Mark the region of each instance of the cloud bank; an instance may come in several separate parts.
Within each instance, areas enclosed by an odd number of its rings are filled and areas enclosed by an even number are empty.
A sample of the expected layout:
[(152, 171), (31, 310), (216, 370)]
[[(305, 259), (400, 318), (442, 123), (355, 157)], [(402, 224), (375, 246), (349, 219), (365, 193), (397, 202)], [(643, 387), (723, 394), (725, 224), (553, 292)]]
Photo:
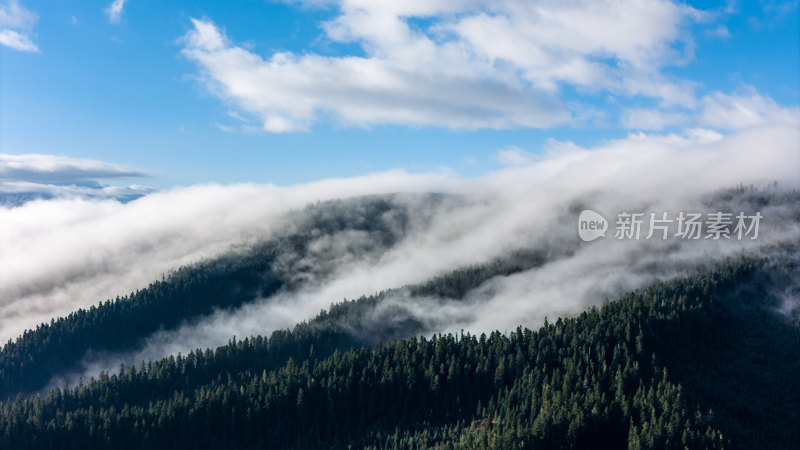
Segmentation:
[[(439, 192), (457, 195), (458, 200), (432, 207), (424, 203), (408, 203), (412, 215), (426, 215), (432, 219), (407, 234), (399, 243), (368, 258), (347, 257), (350, 248), (371, 248), (364, 234), (336, 235), (338, 260), (332, 273), (295, 289), (251, 302), (235, 310), (221, 311), (173, 330), (162, 330), (146, 338), (139, 350), (129, 354), (95, 355), (85, 361), (85, 371), (58, 379), (55, 384), (150, 359), (224, 344), (233, 335), (265, 334), (308, 319), (335, 302), (427, 280), (460, 267), (489, 261), (518, 248), (537, 248), (552, 256), (543, 266), (517, 274), (492, 278), (460, 300), (408, 296), (402, 293), (389, 297), (373, 312), (372, 323), (378, 329), (406, 317), (422, 323), (430, 332), (468, 330), (476, 333), (540, 325), (545, 318), (573, 315), (629, 290), (686, 273), (687, 267), (742, 253), (760, 255), (775, 244), (797, 242), (800, 237), (800, 222), (796, 204), (762, 204), (740, 200), (708, 204), (706, 193), (741, 183), (767, 186), (775, 181), (787, 188), (800, 188), (797, 172), (800, 162), (798, 126), (777, 125), (750, 128), (730, 136), (695, 129), (682, 135), (648, 135), (639, 133), (593, 148), (582, 148), (567, 142), (551, 142), (546, 154), (528, 165), (511, 167), (473, 180), (451, 175), (414, 175), (396, 172), (282, 188), (266, 186), (209, 186), (152, 195), (122, 207), (141, 211), (167, 210), (183, 204), (180, 215), (158, 219), (164, 221), (118, 240), (159, 241), (158, 248), (128, 243), (128, 249), (139, 248), (135, 261), (121, 262), (119, 267), (101, 265), (108, 272), (94, 275), (91, 280), (67, 280), (65, 285), (96, 285), (106, 279), (129, 285), (152, 278), (153, 271), (189, 259), (223, 252), (244, 236), (268, 236), (281, 228), (283, 213), (316, 198), (338, 198), (366, 193), (405, 192)], [(619, 241), (609, 237), (585, 245), (577, 237), (577, 215), (583, 207), (601, 211), (611, 222), (619, 211), (668, 211), (673, 218), (678, 211), (754, 213), (757, 207), (764, 217), (758, 240), (679, 240)], [(309, 257), (303, 261), (309, 266), (323, 266), (331, 257), (324, 251), (319, 258)], [(104, 217), (96, 219), (96, 227), (122, 226), (125, 222)], [(120, 258), (127, 251), (112, 247), (106, 257)], [(328, 249), (334, 243), (324, 236), (315, 246)], [(169, 224), (182, 232), (165, 236), (162, 230)], [(44, 293), (38, 301), (50, 301), (51, 294)], [(129, 266), (143, 271), (132, 277)], [(201, 219), (204, 211), (214, 218)]]
[(58, 182), (95, 179), (102, 178), (131, 177), (139, 177), (147, 174), (137, 169), (89, 159), (77, 159), (52, 155), (36, 154), (11, 155), (7, 154), (0, 154), (0, 179), (4, 180), (8, 179), (25, 180), (35, 182)]
[(289, 188), (261, 185), (243, 184), (230, 186), (202, 185), (154, 193), (128, 203), (115, 200), (78, 197), (29, 202), (17, 207), (0, 207), (0, 308), (0, 338), (5, 339), (15, 337), (23, 330), (74, 310), (143, 287), (171, 269), (228, 251), (236, 244), (243, 245), (257, 237), (267, 237), (286, 212), (314, 201), (341, 197), (406, 190), (412, 185), (422, 191), (435, 190), (452, 182), (442, 175), (416, 176), (398, 172), (380, 174), (344, 180), (330, 180)]
[(110, 198), (128, 201), (153, 191), (146, 186), (134, 185), (124, 187), (103, 185), (100, 180), (135, 178), (148, 176), (145, 172), (137, 169), (89, 159), (76, 159), (52, 155), (36, 154), (10, 155), (0, 153), (0, 204), (8, 206), (17, 206), (36, 199), (69, 198)]

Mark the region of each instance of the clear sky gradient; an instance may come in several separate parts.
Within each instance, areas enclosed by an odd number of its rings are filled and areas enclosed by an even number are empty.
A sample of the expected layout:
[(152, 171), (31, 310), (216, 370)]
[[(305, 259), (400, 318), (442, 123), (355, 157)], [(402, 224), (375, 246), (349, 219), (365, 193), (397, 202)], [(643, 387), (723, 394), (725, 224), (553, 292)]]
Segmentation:
[[(146, 1), (0, 0), (0, 153), (7, 155), (50, 155), (115, 164), (122, 178), (97, 175), (106, 184), (143, 184), (158, 189), (209, 182), (252, 182), (284, 185), (400, 168), (412, 172), (449, 170), (472, 177), (533, 158), (553, 140), (589, 147), (634, 133), (667, 134), (707, 128), (723, 134), (761, 120), (796, 120), (800, 99), (799, 2), (749, 1), (671, 3), (656, 1), (564, 2), (550, 1), (325, 1)], [(36, 158), (4, 160), (25, 165)], [(12, 177), (6, 167), (0, 177)]]

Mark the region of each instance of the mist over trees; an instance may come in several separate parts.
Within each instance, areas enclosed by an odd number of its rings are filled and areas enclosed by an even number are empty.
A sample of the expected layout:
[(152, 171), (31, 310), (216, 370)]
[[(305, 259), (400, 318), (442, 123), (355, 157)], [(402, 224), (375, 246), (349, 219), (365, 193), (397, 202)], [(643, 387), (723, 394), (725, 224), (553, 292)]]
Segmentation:
[[(279, 237), (219, 258), (175, 270), (166, 278), (151, 283), (146, 288), (75, 312), (27, 331), (15, 340), (8, 340), (0, 354), (0, 398), (14, 397), (18, 392), (29, 393), (44, 388), (54, 375), (70, 370), (89, 352), (118, 352), (132, 349), (145, 337), (158, 330), (171, 329), (194, 318), (210, 314), (215, 310), (235, 307), (254, 299), (268, 297), (280, 289), (291, 290), (307, 279), (322, 279), (333, 268), (307, 262), (313, 256), (307, 246), (321, 235), (335, 236), (341, 232), (362, 232), (370, 238), (362, 240), (371, 247), (352, 250), (353, 257), (365, 257), (371, 250), (374, 254), (392, 245), (402, 235), (403, 225), (408, 219), (401, 205), (392, 202), (390, 198), (363, 198), (348, 202), (345, 208), (341, 202), (332, 202), (296, 213), (291, 231)], [(381, 219), (388, 212), (392, 213), (391, 221)]]
[(325, 311), (313, 321), (270, 336), (234, 340), (215, 350), (198, 351), (107, 374), (79, 385), (5, 403), (0, 410), (0, 443), (10, 448), (259, 448), (266, 445), (281, 448), (463, 446), (483, 448), (588, 448), (682, 448), (686, 447), (787, 448), (797, 444), (798, 395), (790, 383), (797, 376), (800, 335), (786, 317), (773, 312), (777, 298), (767, 294), (775, 273), (797, 274), (796, 262), (740, 259), (702, 270), (698, 275), (654, 286), (569, 319), (559, 318), (536, 331), (520, 328), (510, 333), (443, 335), (389, 341), (369, 347), (360, 345), (348, 331), (353, 309), (370, 307), (367, 298)]
[[(251, 247), (174, 271), (143, 289), (51, 321), (7, 343), (0, 353), (0, 448), (543, 448), (790, 448), (799, 445), (800, 393), (792, 387), (800, 372), (800, 333), (797, 320), (800, 271), (796, 243), (783, 241), (726, 258), (679, 266), (682, 260), (645, 264), (639, 270), (672, 275), (569, 317), (550, 317), (542, 327), (480, 333), (439, 331), (454, 325), (438, 310), (475, 308), (497, 283), (540, 271), (578, 251), (575, 245), (519, 248), (490, 260), (456, 268), (420, 283), (396, 287), (349, 300), (330, 299), (330, 306), (304, 322), (260, 335), (233, 337), (224, 345), (187, 351), (105, 371), (77, 383), (50, 387), (59, 376), (79, 367), (86, 357), (136, 350), (149, 335), (204, 320), (222, 310), (238, 310), (249, 303), (277, 301), (273, 297), (327, 282), (344, 259), (377, 260), (427, 217), (412, 217), (407, 202), (391, 197), (371, 197), (313, 205), (296, 213), (282, 233)], [(745, 205), (782, 211), (781, 224), (800, 222), (797, 192), (738, 188), (713, 193), (704, 200), (710, 209)], [(422, 200), (434, 204), (446, 198), (434, 195)]]

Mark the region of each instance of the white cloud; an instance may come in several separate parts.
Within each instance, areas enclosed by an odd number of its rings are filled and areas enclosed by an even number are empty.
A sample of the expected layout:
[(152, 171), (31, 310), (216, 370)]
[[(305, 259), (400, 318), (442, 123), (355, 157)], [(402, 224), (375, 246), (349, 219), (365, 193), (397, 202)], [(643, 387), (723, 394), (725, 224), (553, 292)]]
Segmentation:
[(684, 108), (680, 111), (659, 109), (629, 109), (623, 112), (621, 117), (622, 125), (629, 129), (642, 130), (660, 130), (668, 127), (685, 126), (692, 123), (701, 127), (729, 131), (772, 124), (800, 124), (800, 107), (782, 106), (769, 97), (763, 96), (752, 87), (744, 86), (739, 93), (731, 94), (717, 91), (702, 97), (698, 102), (697, 108)]
[(773, 20), (781, 20), (798, 8), (800, 1), (796, 0), (762, 0), (760, 3), (766, 15)]
[(12, 30), (6, 29), (2, 29), (0, 32), (0, 44), (4, 45), (13, 49), (21, 51), (37, 52), (38, 48), (31, 40), (28, 36)]
[(211, 124), (220, 130), (227, 133), (232, 133), (236, 131), (236, 128), (232, 126), (221, 124), (217, 122), (214, 122)]
[(20, 6), (18, 0), (10, 0), (5, 4), (0, 6), (0, 27), (4, 27), (19, 29), (27, 29), (32, 27), (38, 19), (38, 17), (35, 13)]
[(702, 103), (699, 120), (700, 124), (726, 130), (733, 130), (773, 123), (800, 124), (800, 107), (785, 107), (778, 104), (771, 98), (762, 96), (752, 88), (745, 88), (743, 93), (739, 95), (716, 92), (704, 97)]
[(0, 204), (17, 206), (31, 200), (46, 198), (103, 198), (130, 199), (149, 193), (152, 189), (141, 186), (118, 187), (102, 185), (100, 180), (116, 178), (126, 178), (147, 176), (145, 172), (137, 169), (89, 159), (77, 159), (45, 154), (28, 154), (18, 155), (0, 154)]
[(671, 112), (655, 109), (632, 109), (624, 112), (622, 119), (622, 123), (625, 128), (643, 130), (660, 130), (664, 128), (678, 125), (682, 125), (688, 122), (689, 116), (683, 113)]
[(731, 38), (731, 33), (727, 27), (723, 25), (719, 25), (713, 29), (707, 31), (706, 33), (710, 36), (725, 40)]
[(137, 177), (146, 175), (142, 170), (90, 159), (80, 159), (44, 154), (24, 154), (20, 155), (0, 154), (0, 180), (39, 181), (60, 182), (104, 178), (127, 177)]
[(31, 38), (30, 33), (38, 18), (35, 13), (20, 6), (18, 0), (10, 0), (5, 4), (0, 4), (0, 44), (19, 51), (38, 52), (38, 48)]
[(267, 60), (231, 44), (212, 23), (194, 20), (195, 29), (186, 36), (186, 47), (182, 53), (201, 66), (211, 89), (221, 97), (233, 102), (245, 111), (258, 116), (266, 131), (281, 132), (309, 130), (319, 112), (332, 112), (347, 125), (399, 124), (413, 126), (438, 126), (454, 128), (508, 128), (555, 125), (567, 121), (568, 117), (558, 99), (548, 94), (499, 83), (485, 82), (478, 73), (448, 74), (425, 74), (403, 66), (403, 62), (361, 57), (331, 58), (314, 55), (275, 54)]
[(127, 0), (114, 0), (104, 11), (108, 17), (109, 22), (113, 24), (118, 24), (121, 19), (124, 6)]
[(500, 164), (508, 166), (521, 165), (527, 165), (535, 161), (536, 156), (516, 146), (510, 146), (498, 151), (496, 155), (496, 159)]
[(151, 193), (155, 190), (147, 186), (134, 185), (126, 186), (106, 186), (98, 182), (81, 182), (77, 184), (60, 184), (38, 183), (19, 181), (0, 181), (0, 206), (16, 207), (32, 201), (58, 198), (63, 199), (112, 199), (120, 201), (129, 201)]
[[(311, 53), (277, 52), (264, 57), (235, 44), (210, 20), (192, 20), (193, 28), (184, 38), (183, 54), (198, 65), (210, 91), (259, 119), (267, 132), (308, 131), (322, 114), (329, 114), (348, 126), (384, 124), (475, 129), (537, 128), (561, 125), (574, 120), (559, 96), (563, 85), (630, 96), (654, 98), (666, 105), (694, 106), (694, 85), (662, 75), (662, 66), (682, 63), (692, 55), (675, 50), (677, 44), (692, 48), (686, 25), (707, 18), (705, 14), (684, 5), (659, 0), (544, 2), (509, 0), (488, 3), (469, 0), (386, 2), (347, 0), (338, 3), (339, 15), (322, 25), (328, 39), (335, 42), (360, 45), (366, 56), (327, 56)], [(421, 19), (430, 25), (410, 26), (410, 19)], [(319, 6), (319, 2), (304, 2), (309, 7)]]

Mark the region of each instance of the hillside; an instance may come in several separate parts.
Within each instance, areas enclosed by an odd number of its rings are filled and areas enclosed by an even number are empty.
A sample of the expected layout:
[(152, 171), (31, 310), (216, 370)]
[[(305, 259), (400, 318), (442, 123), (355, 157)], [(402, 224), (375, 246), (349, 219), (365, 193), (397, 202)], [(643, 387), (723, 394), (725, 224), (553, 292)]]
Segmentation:
[[(321, 283), (345, 258), (367, 260), (378, 258), (405, 236), (410, 227), (409, 208), (416, 202), (434, 209), (442, 197), (434, 195), (399, 198), (392, 196), (368, 197), (312, 205), (289, 216), (288, 223), (271, 238), (220, 257), (177, 269), (164, 278), (130, 294), (103, 301), (96, 305), (44, 323), (5, 344), (0, 352), (0, 399), (9, 399), (19, 394), (32, 394), (46, 387), (54, 376), (77, 369), (87, 355), (98, 355), (136, 350), (145, 338), (155, 332), (174, 329), (220, 310), (233, 309), (258, 299), (269, 299), (273, 294), (290, 292), (313, 283)], [(455, 299), (490, 278), (523, 271), (542, 264), (548, 253), (538, 250), (520, 250), (487, 263), (461, 268), (422, 284), (405, 288), (413, 295), (436, 295)], [(366, 338), (372, 343), (393, 337), (407, 337), (425, 329), (407, 322), (395, 330), (371, 330)], [(333, 249), (320, 248), (315, 243), (345, 238), (357, 232), (358, 244), (344, 248), (332, 243)], [(424, 224), (427, 219), (419, 216), (417, 207), (414, 221)]]
[[(365, 198), (345, 203), (334, 202), (300, 211), (293, 216), (291, 225), (273, 238), (225, 256), (178, 269), (165, 278), (128, 295), (102, 301), (96, 306), (78, 310), (66, 317), (58, 318), (27, 331), (16, 340), (7, 342), (0, 353), (0, 400), (21, 393), (31, 393), (43, 388), (54, 375), (73, 369), (87, 353), (131, 350), (144, 338), (157, 330), (172, 329), (193, 318), (208, 315), (216, 309), (232, 308), (260, 297), (267, 297), (282, 289), (292, 289), (302, 283), (303, 277), (324, 277), (324, 273), (314, 273), (319, 267), (310, 268), (297, 266), (309, 254), (308, 246), (313, 236), (328, 235), (357, 230), (370, 238), (366, 241), (375, 248), (353, 250), (357, 255), (365, 257), (368, 251), (380, 252), (400, 238), (406, 218), (404, 208), (390, 198)], [(391, 223), (381, 218), (389, 212), (393, 213)]]
[[(438, 195), (364, 197), (316, 204), (291, 213), (271, 235), (219, 257), (177, 269), (143, 289), (45, 323), (3, 346), (0, 358), (0, 448), (318, 448), (453, 447), (592, 448), (790, 448), (799, 444), (795, 425), (800, 419), (800, 395), (791, 387), (800, 373), (800, 341), (795, 300), (800, 295), (797, 245), (778, 233), (799, 222), (798, 192), (737, 188), (711, 193), (701, 201), (708, 210), (759, 210), (770, 214), (766, 232), (778, 235), (748, 252), (732, 247), (731, 258), (717, 247), (642, 246), (621, 255), (611, 246), (582, 245), (563, 236), (498, 252), (500, 256), (449, 269), (422, 280), (350, 299), (318, 298), (320, 286), (342, 281), (341, 274), (361, 264), (394, 267), (387, 255), (416, 245), (434, 215), (444, 216), (460, 199)], [(553, 318), (537, 331), (523, 328), (533, 316), (520, 314), (513, 333), (453, 333), (464, 311), (483, 311), (502, 287), (538, 278), (540, 284), (523, 284), (521, 307), (554, 277), (567, 284), (586, 283), (574, 273), (584, 273), (594, 296), (576, 313)], [(214, 347), (200, 346), (143, 357), (137, 352), (154, 337), (169, 342), (175, 329), (201, 333), (203, 322), (214, 328), (228, 311), (240, 321), (254, 313), (259, 335), (214, 341)], [(651, 281), (625, 295), (603, 296), (614, 289), (591, 289), (606, 282), (600, 275), (561, 266), (603, 248), (614, 251), (600, 260), (615, 265), (614, 255), (634, 258), (619, 265), (620, 274)], [(263, 325), (295, 294), (303, 301), (328, 301), (330, 306), (291, 327)], [(89, 358), (104, 362), (106, 369), (85, 369)], [(584, 207), (576, 202), (564, 214), (571, 217)], [(80, 373), (83, 381), (65, 383), (69, 373)], [(116, 354), (136, 362), (120, 368)], [(574, 298), (554, 296), (548, 302), (574, 302)]]

